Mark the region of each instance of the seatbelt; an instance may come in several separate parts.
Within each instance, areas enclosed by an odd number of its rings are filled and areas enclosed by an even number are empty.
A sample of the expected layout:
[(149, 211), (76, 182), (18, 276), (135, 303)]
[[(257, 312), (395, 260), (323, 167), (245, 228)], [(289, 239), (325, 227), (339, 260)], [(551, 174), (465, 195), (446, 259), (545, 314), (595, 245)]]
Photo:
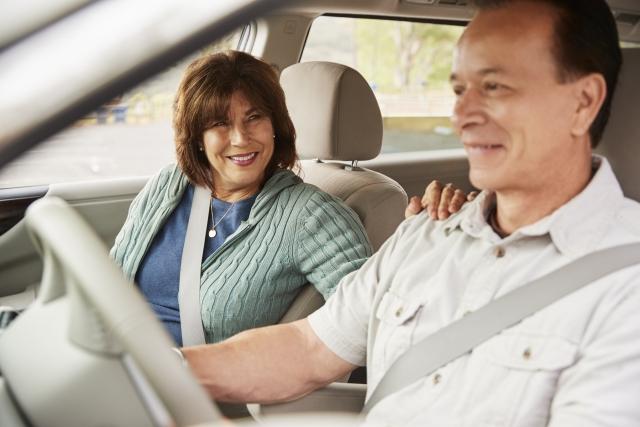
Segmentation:
[(446, 364), (469, 352), (475, 347), (507, 328), (512, 326), (563, 297), (607, 275), (630, 266), (640, 263), (640, 243), (633, 243), (614, 247), (591, 253), (572, 262), (497, 299), (432, 334), (413, 346), (396, 360), (385, 374), (365, 404), (362, 413), (368, 413), (376, 404), (387, 396), (429, 375)]
[(195, 186), (191, 209), (181, 258), (180, 277), (178, 297), (181, 326), (182, 342), (183, 346), (205, 344), (204, 334), (201, 317), (200, 294), (202, 259), (211, 199), (210, 192), (206, 187)]

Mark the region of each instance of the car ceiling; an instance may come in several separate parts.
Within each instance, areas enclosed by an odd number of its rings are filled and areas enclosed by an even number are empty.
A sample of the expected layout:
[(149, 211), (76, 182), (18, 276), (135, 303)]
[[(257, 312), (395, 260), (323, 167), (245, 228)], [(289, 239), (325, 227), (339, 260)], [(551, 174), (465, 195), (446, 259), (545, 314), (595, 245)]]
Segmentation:
[[(399, 17), (421, 19), (467, 21), (473, 16), (473, 10), (470, 5), (471, 0), (313, 0), (315, 1), (294, 2), (280, 13), (287, 14), (301, 14), (313, 17), (324, 14), (340, 14), (373, 15), (383, 17)], [(640, 43), (640, 0), (608, 0), (617, 22), (621, 41)]]

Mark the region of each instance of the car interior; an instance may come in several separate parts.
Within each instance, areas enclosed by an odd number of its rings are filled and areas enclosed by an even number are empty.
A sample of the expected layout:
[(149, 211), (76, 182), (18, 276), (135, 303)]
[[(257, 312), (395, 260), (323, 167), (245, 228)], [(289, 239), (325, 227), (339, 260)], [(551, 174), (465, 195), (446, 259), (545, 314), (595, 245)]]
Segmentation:
[[(141, 425), (220, 425), (220, 412), (170, 350), (171, 341), (135, 287), (128, 283), (107, 255), (134, 199), (151, 174), (93, 178), (14, 185), (0, 173), (0, 426), (32, 426)], [(468, 165), (462, 146), (440, 149), (385, 152), (387, 127), (393, 120), (377, 85), (362, 71), (331, 57), (302, 61), (316, 21), (323, 19), (366, 19), (395, 23), (463, 27), (474, 14), (468, 1), (460, 0), (311, 0), (303, 2), (271, 2), (266, 6), (252, 9), (246, 21), (230, 6), (231, 23), (222, 23), (223, 34), (243, 23), (237, 48), (258, 56), (280, 70), (280, 80), (296, 130), (301, 179), (343, 200), (360, 218), (376, 251), (403, 220), (408, 197), (422, 194), (427, 183), (436, 179), (470, 192)], [(638, 169), (640, 126), (635, 119), (640, 93), (640, 4), (632, 0), (609, 0), (623, 44), (623, 67), (607, 129), (597, 152), (608, 158), (627, 197), (640, 201)], [(262, 423), (280, 425), (314, 421), (323, 426), (328, 421), (315, 413), (358, 413), (362, 407), (367, 386), (362, 376), (334, 384), (297, 401), (274, 405), (248, 405), (248, 412), (222, 408), (227, 416), (245, 416)], [(29, 41), (29, 32), (41, 25), (61, 25), (92, 3), (69, 2), (66, 8), (54, 10), (55, 20), (30, 22), (27, 33), (1, 45), (0, 58)], [(323, 304), (323, 297), (307, 284), (280, 322), (302, 319)], [(123, 79), (81, 114), (67, 120), (69, 126), (138, 81), (132, 77), (125, 88)], [(201, 35), (188, 49), (194, 51), (216, 41)], [(44, 140), (56, 133), (37, 132)], [(172, 145), (170, 139), (153, 143)]]

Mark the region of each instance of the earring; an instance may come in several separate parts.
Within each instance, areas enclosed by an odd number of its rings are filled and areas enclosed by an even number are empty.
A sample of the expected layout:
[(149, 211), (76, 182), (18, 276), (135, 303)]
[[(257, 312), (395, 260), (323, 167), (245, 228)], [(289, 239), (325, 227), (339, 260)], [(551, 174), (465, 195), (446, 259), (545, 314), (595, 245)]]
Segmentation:
[(204, 149), (202, 145), (201, 144), (198, 148), (198, 150), (202, 152), (203, 150), (204, 152)]
[(277, 138), (276, 137), (275, 133), (273, 136), (273, 139)]

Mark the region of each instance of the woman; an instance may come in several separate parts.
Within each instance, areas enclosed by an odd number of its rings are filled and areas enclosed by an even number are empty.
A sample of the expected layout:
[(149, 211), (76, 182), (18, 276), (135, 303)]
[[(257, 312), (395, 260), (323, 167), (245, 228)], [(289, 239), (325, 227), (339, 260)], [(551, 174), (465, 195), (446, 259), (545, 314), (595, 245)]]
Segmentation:
[[(127, 219), (110, 253), (130, 279), (134, 279), (179, 346), (183, 344), (184, 319), (190, 315), (197, 318), (186, 328), (188, 335), (193, 327), (204, 329), (201, 341), (217, 342), (245, 329), (276, 323), (282, 316), (304, 283), (311, 282), (326, 299), (344, 275), (359, 268), (372, 251), (364, 229), (356, 215), (338, 199), (302, 182), (291, 170), (296, 162), (295, 133), (276, 74), (269, 65), (245, 53), (228, 52), (211, 55), (197, 60), (189, 66), (178, 89), (173, 120), (178, 164), (167, 167), (149, 181), (131, 205)], [(206, 223), (196, 232), (204, 242), (201, 260), (196, 259), (196, 300), (193, 311), (180, 313), (181, 268), (185, 238), (190, 221), (194, 198), (203, 187), (207, 193)], [(424, 205), (439, 206), (440, 220), (465, 202), (458, 192), (434, 182), (428, 188), (421, 203), (414, 197), (406, 215), (416, 214)], [(200, 307), (201, 322), (197, 317), (196, 308)]]
[(224, 52), (198, 59), (189, 66), (178, 90), (173, 119), (178, 164), (167, 167), (149, 181), (133, 202), (124, 225), (117, 237), (111, 254), (130, 279), (134, 279), (179, 346), (183, 344), (178, 300), (182, 253), (194, 196), (204, 186), (210, 194), (206, 229), (199, 230), (200, 238), (206, 233), (202, 258), (199, 297), (204, 338), (209, 343), (220, 341), (242, 330), (278, 322), (304, 283), (311, 282), (326, 299), (344, 275), (359, 268), (372, 252), (367, 236), (357, 216), (338, 199), (302, 182), (291, 170), (296, 164), (295, 131), (286, 107), (284, 94), (274, 70), (266, 63), (240, 52)]

